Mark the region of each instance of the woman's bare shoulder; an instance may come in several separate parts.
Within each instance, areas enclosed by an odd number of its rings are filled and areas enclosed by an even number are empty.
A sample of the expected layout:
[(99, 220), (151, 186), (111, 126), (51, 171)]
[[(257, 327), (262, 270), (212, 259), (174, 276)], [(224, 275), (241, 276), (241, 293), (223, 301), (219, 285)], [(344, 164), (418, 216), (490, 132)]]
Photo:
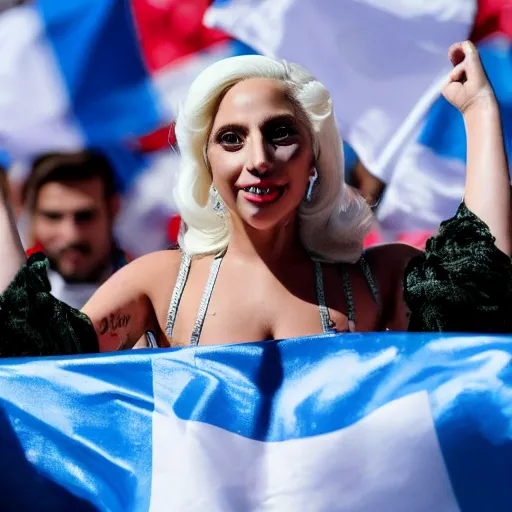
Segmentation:
[(152, 253), (135, 259), (113, 274), (96, 292), (83, 308), (83, 312), (89, 316), (95, 328), (102, 351), (117, 350), (121, 347), (128, 348), (137, 342), (146, 330), (154, 330), (156, 326), (154, 313), (155, 305), (155, 300), (161, 296), (165, 288), (173, 287), (178, 272), (181, 255), (178, 251), (169, 250)]
[(410, 245), (403, 243), (389, 243), (371, 247), (366, 250), (365, 257), (376, 273), (381, 272), (388, 274), (391, 269), (400, 269), (405, 270), (405, 268), (411, 259), (421, 254), (420, 250)]
[(143, 296), (153, 299), (163, 287), (168, 288), (173, 287), (178, 275), (182, 253), (178, 250), (164, 250), (151, 253), (138, 257), (113, 274), (105, 284), (101, 287), (99, 291), (107, 290), (107, 295), (121, 293), (128, 297), (137, 298)]
[(365, 257), (371, 268), (374, 276), (378, 283), (383, 286), (392, 287), (397, 286), (401, 287), (404, 273), (407, 266), (412, 259), (421, 254), (420, 250), (410, 245), (403, 243), (391, 243), (369, 247), (365, 253)]
[(163, 271), (173, 272), (173, 270), (178, 271), (182, 258), (183, 253), (179, 250), (159, 250), (161, 251), (152, 252), (134, 259), (129, 265), (133, 267), (135, 272), (142, 272), (157, 273)]
[(390, 243), (369, 248), (365, 253), (365, 257), (370, 266), (373, 275), (377, 283), (381, 296), (382, 301), (385, 327), (391, 330), (403, 330), (407, 329), (408, 322), (407, 315), (407, 309), (403, 297), (403, 292), (404, 276), (406, 268), (410, 261), (422, 253), (421, 251), (409, 245), (402, 243)]
[(133, 276), (144, 276), (148, 278), (156, 277), (164, 275), (169, 276), (167, 275), (177, 274), (180, 266), (183, 253), (179, 250), (170, 250), (157, 251), (146, 254), (135, 259), (124, 268), (129, 268)]

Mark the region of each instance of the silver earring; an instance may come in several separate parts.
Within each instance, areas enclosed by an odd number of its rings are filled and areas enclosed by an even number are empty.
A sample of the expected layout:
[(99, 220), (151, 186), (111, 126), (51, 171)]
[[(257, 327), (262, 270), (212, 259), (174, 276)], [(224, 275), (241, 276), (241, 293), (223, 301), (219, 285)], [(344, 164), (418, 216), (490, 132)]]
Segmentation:
[(225, 215), (225, 206), (215, 186), (213, 184), (210, 188), (210, 199), (213, 205), (213, 208), (216, 213), (221, 217)]
[(308, 190), (306, 195), (306, 199), (308, 202), (311, 201), (312, 197), (313, 188), (318, 178), (318, 172), (315, 167), (313, 174), (309, 177), (309, 183)]

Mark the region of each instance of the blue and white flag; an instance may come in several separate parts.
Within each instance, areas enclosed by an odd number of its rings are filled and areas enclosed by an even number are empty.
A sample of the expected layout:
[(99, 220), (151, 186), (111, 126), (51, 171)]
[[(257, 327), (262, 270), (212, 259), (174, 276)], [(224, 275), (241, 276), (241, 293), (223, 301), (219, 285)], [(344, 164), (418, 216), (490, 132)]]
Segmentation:
[[(414, 230), (436, 231), (442, 221), (454, 215), (463, 196), (466, 170), (466, 132), (462, 115), (441, 96), (435, 102), (417, 131), (414, 139), (405, 145), (390, 174), (385, 193), (377, 212), (383, 235), (389, 239), (394, 239), (398, 233)], [(495, 34), (478, 44), (481, 59), (494, 89), (500, 108), (505, 146), (509, 156), (510, 167), (512, 171), (512, 38), (502, 34)]]
[(145, 350), (94, 356), (3, 360), (0, 369), (0, 509), (8, 511), (42, 510), (61, 511), (183, 511), (234, 512), (244, 511), (449, 512), (512, 511), (512, 337), (385, 334), (331, 335), (271, 342), (165, 350)]
[(477, 6), (476, 0), (323, 0), (215, 0), (205, 16), (205, 24), (220, 28), (263, 54), (296, 62), (306, 67), (323, 82), (332, 94), (341, 133), (356, 152), (366, 167), (387, 181), (388, 173), (392, 171), (395, 157), (409, 139), (438, 95), (452, 67), (446, 55), (451, 44), (468, 38), (474, 23)]

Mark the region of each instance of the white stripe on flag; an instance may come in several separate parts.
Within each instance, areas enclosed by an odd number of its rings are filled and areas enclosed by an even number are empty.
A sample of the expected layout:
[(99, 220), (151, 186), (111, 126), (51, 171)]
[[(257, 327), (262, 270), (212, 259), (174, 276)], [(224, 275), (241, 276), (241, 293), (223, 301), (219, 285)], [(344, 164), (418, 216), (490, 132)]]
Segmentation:
[(7, 10), (0, 15), (0, 146), (8, 148), (11, 157), (27, 157), (27, 150), (31, 150), (31, 156), (47, 151), (60, 150), (75, 150), (83, 147), (83, 137), (78, 126), (70, 117), (68, 96), (51, 49), (45, 37), (43, 24), (35, 7), (28, 5)]
[(437, 231), (441, 222), (453, 216), (463, 197), (465, 177), (465, 163), (461, 160), (445, 158), (435, 154), (432, 150), (418, 143), (412, 143), (407, 146), (398, 162), (377, 211), (377, 216), (382, 235), (384, 240), (395, 240), (397, 235), (401, 233), (415, 231)]
[(154, 251), (165, 249), (169, 244), (167, 233), (167, 228), (170, 217), (177, 211), (172, 194), (178, 170), (179, 156), (170, 150), (164, 150), (152, 156), (149, 161), (149, 165), (134, 182), (123, 198), (121, 210), (117, 218), (116, 227), (116, 234), (121, 247), (135, 257)]
[(179, 419), (172, 413), (172, 404), (158, 393), (166, 383), (155, 378), (155, 410), (153, 418), (153, 477), (150, 510), (157, 511), (165, 510), (227, 512), (261, 510), (318, 512), (322, 511), (393, 512), (459, 512), (441, 454), (431, 413), (428, 394), (420, 392), (389, 403), (347, 428), (325, 435), (279, 442), (255, 441), (207, 424)]

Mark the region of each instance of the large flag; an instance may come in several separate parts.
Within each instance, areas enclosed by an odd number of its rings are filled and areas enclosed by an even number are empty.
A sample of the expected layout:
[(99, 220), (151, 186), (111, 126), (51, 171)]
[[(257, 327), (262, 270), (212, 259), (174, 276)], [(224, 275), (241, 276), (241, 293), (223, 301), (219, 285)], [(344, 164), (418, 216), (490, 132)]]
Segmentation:
[(326, 85), (332, 94), (342, 135), (354, 149), (366, 167), (386, 181), (393, 168), (394, 159), (403, 146), (410, 138), (439, 92), (451, 68), (446, 54), (451, 44), (469, 37), (476, 14), (476, 0), (410, 0), (406, 2), (394, 0), (216, 0), (204, 17), (208, 25), (220, 28), (266, 55), (299, 63), (306, 67)]
[[(0, 12), (0, 147), (10, 153), (12, 158), (23, 160), (46, 151), (61, 149), (80, 149), (84, 147), (116, 145), (123, 141), (130, 141), (135, 144), (137, 140), (172, 122), (189, 84), (203, 67), (216, 60), (238, 52), (226, 35), (202, 26), (201, 19), (208, 2), (204, 0), (195, 0), (187, 9), (178, 1), (159, 9), (148, 0), (119, 1), (115, 0), (37, 0)], [(155, 15), (163, 27), (155, 23)]]
[(171, 350), (145, 350), (94, 356), (3, 360), (0, 369), (0, 509), (4, 511), (183, 511), (234, 512), (244, 511), (445, 512), (509, 512), (512, 508), (512, 370), (512, 337), (433, 335), (383, 334), (328, 335), (268, 342)]

